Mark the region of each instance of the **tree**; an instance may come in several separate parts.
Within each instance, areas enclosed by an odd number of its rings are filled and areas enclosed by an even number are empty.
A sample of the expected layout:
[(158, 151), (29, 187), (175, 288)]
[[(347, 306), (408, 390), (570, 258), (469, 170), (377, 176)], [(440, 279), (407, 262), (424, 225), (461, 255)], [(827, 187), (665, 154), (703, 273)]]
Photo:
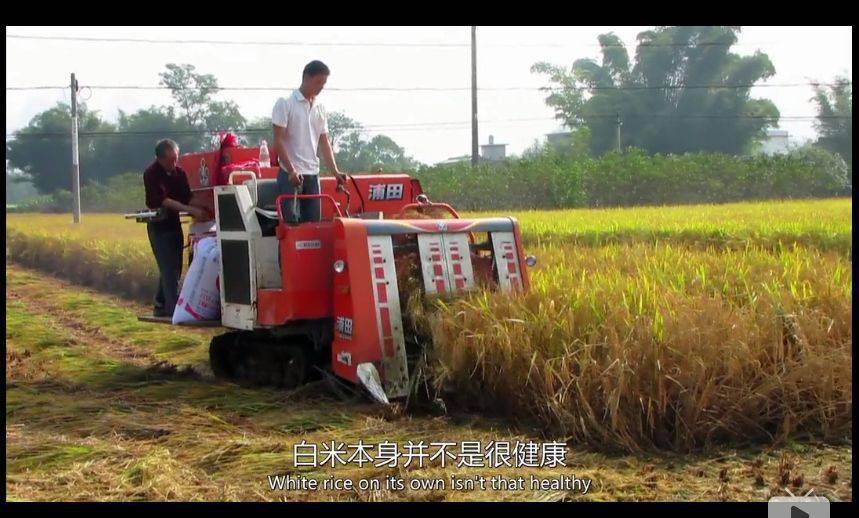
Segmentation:
[(257, 117), (248, 121), (244, 130), (237, 132), (240, 145), (245, 146), (258, 146), (263, 138), (266, 140), (270, 151), (273, 155), (273, 131), (270, 117)]
[(346, 135), (335, 155), (338, 166), (344, 171), (367, 172), (398, 172), (414, 170), (419, 166), (418, 162), (407, 156), (404, 149), (389, 137), (384, 135), (377, 135), (368, 141), (362, 138), (359, 133), (353, 132)]
[(240, 112), (238, 105), (232, 101), (226, 101), (222, 102), (211, 102), (208, 107), (209, 110), (205, 118), (206, 126), (210, 131), (217, 130), (235, 130), (239, 131), (246, 126), (246, 121)]
[(5, 188), (6, 194), (6, 204), (13, 204), (22, 200), (35, 196), (38, 192), (33, 185), (29, 177), (25, 175), (11, 171), (9, 171), (7, 167)]
[[(139, 172), (154, 159), (154, 148), (157, 141), (163, 138), (170, 138), (176, 141), (184, 153), (210, 148), (211, 131), (223, 129), (241, 130), (247, 124), (237, 105), (231, 101), (217, 101), (212, 97), (219, 91), (215, 77), (209, 74), (198, 74), (192, 65), (167, 64), (166, 71), (160, 74), (162, 84), (169, 87), (179, 109), (166, 106), (143, 109), (131, 114), (120, 110), (117, 125), (103, 121), (97, 112), (90, 112), (84, 103), (79, 104), (79, 113), (81, 181), (104, 181), (111, 176), (128, 172)], [(71, 188), (70, 168), (71, 146), (70, 130), (71, 122), (70, 106), (59, 102), (56, 106), (36, 115), (6, 146), (8, 165), (32, 178), (33, 183), (40, 192), (46, 193)], [(94, 131), (97, 135), (85, 135)], [(109, 134), (118, 130), (119, 134)]]
[[(48, 193), (60, 188), (71, 189), (71, 108), (69, 104), (57, 103), (57, 105), (34, 116), (25, 127), (17, 132), (15, 138), (6, 142), (6, 157), (10, 167), (17, 169), (31, 178), (34, 186), (42, 193)], [(79, 152), (81, 180), (107, 178), (110, 170), (101, 159), (106, 146), (110, 146), (110, 138), (103, 135), (80, 135), (79, 140)], [(78, 106), (79, 132), (88, 132), (107, 133), (115, 130), (115, 126), (102, 120), (98, 112), (88, 110), (85, 102)]]
[(336, 149), (339, 142), (346, 136), (361, 131), (361, 126), (358, 122), (341, 112), (332, 112), (328, 117), (329, 138), (331, 142), (332, 148)]
[(818, 118), (815, 126), (819, 136), (817, 144), (826, 149), (839, 154), (849, 165), (852, 178), (852, 84), (848, 78), (838, 77), (828, 89), (822, 86), (815, 86), (815, 95), (813, 99), (817, 106)]
[(142, 172), (154, 159), (154, 149), (157, 142), (163, 138), (170, 138), (178, 143), (181, 153), (200, 150), (204, 135), (189, 132), (193, 130), (184, 118), (177, 116), (173, 107), (162, 107), (151, 106), (130, 114), (120, 110), (117, 125), (118, 132), (123, 135), (106, 140), (111, 141), (102, 158), (104, 165), (112, 172), (111, 176), (128, 172)]
[[(691, 151), (705, 151), (738, 154), (748, 150), (756, 139), (764, 136), (766, 128), (777, 124), (779, 113), (772, 101), (750, 98), (750, 85), (772, 76), (775, 70), (767, 55), (760, 52), (750, 56), (740, 56), (729, 51), (741, 29), (735, 27), (661, 27), (637, 34), (638, 45), (633, 61), (619, 38), (611, 32), (598, 37), (602, 52), (602, 63), (587, 59), (575, 60), (570, 71), (542, 61), (533, 65), (532, 72), (547, 75), (552, 86), (543, 90), (550, 92), (545, 102), (555, 110), (556, 116), (570, 129), (588, 128), (591, 152), (602, 154), (617, 147), (617, 116), (621, 118), (621, 139), (623, 147), (636, 146), (653, 153), (681, 153)], [(727, 88), (712, 88), (711, 85), (727, 85)]]
[[(161, 84), (169, 88), (173, 97), (181, 110), (181, 114), (191, 128), (209, 131), (226, 129), (239, 130), (245, 127), (246, 121), (239, 111), (237, 104), (232, 101), (217, 101), (212, 97), (220, 91), (217, 80), (213, 74), (199, 74), (193, 65), (188, 64), (178, 65), (170, 63), (166, 65), (167, 71), (159, 74), (161, 78)], [(201, 136), (200, 145), (204, 141)]]
[(341, 112), (333, 112), (328, 115), (329, 138), (335, 153), (335, 158), (340, 169), (344, 171), (359, 172), (398, 172), (416, 169), (420, 164), (405, 154), (405, 150), (389, 137), (384, 135), (377, 135), (368, 140), (363, 137), (363, 128), (360, 123)]

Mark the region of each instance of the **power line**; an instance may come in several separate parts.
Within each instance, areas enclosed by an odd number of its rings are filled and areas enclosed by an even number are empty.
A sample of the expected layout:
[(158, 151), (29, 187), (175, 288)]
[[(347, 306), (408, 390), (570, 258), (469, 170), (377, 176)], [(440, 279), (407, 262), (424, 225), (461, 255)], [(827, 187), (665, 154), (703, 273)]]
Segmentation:
[(271, 46), (319, 46), (342, 47), (444, 47), (464, 47), (468, 44), (433, 42), (425, 43), (403, 42), (390, 43), (374, 42), (304, 42), (294, 41), (210, 40), (190, 39), (182, 40), (136, 38), (75, 37), (67, 36), (19, 35), (11, 35), (7, 34), (5, 38), (20, 39), (90, 42), (96, 43), (111, 42), (121, 43), (172, 44), (238, 45)]
[[(5, 38), (14, 39), (56, 41), (71, 41), (97, 43), (109, 42), (114, 43), (172, 44), (215, 45), (287, 46), (318, 47), (386, 47), (401, 48), (405, 47), (420, 48), (430, 47), (443, 48), (461, 48), (468, 47), (469, 43), (423, 42), (398, 42), (394, 43), (372, 42), (317, 42), (283, 41), (221, 40), (186, 39), (182, 40), (170, 39), (90, 37), (30, 35), (7, 34)], [(682, 43), (659, 43), (637, 42), (632, 47), (659, 48), (693, 48), (747, 46), (760, 46), (760, 43), (754, 43), (719, 41), (714, 42)], [(598, 43), (582, 44), (534, 43), (502, 43), (496, 44), (490, 43), (483, 46), (490, 47), (508, 47), (557, 48), (572, 47), (627, 48), (626, 44), (615, 44), (603, 45)]]
[(49, 90), (60, 89), (64, 89), (67, 87), (57, 86), (26, 86), (22, 87), (6, 87), (6, 91), (17, 91), (38, 90)]
[[(113, 137), (169, 135), (190, 136), (216, 134), (222, 131), (227, 131), (238, 134), (270, 133), (272, 128), (248, 128), (244, 129), (204, 130), (174, 130), (170, 129), (162, 130), (118, 131), (82, 131), (78, 133), (82, 137)], [(70, 137), (67, 132), (15, 132), (6, 134), (7, 137), (20, 138)], [(425, 125), (421, 127), (416, 126), (394, 127), (370, 127), (356, 128), (350, 131), (411, 130), (418, 130), (436, 126)], [(438, 125), (440, 129), (455, 125), (468, 124), (468, 122), (457, 122), (455, 123), (443, 123)]]
[[(633, 86), (580, 86), (572, 89), (583, 91), (591, 91), (613, 90), (622, 91), (653, 90), (706, 89), (743, 89), (757, 87), (770, 88), (784, 88), (852, 85), (852, 81), (830, 83), (818, 82), (722, 84), (683, 85)], [(348, 92), (371, 91), (388, 92), (401, 91), (406, 92), (433, 91), (469, 91), (470, 87), (350, 87), (344, 88), (333, 87), (324, 89), (328, 92)], [(224, 91), (285, 91), (291, 89), (281, 86), (231, 86), (227, 87), (199, 88), (182, 88), (178, 90), (209, 91), (213, 92)], [(112, 85), (91, 85), (84, 88), (107, 90), (173, 90), (168, 86)], [(530, 86), (505, 86), (503, 87), (486, 87), (478, 88), (479, 91), (540, 91), (567, 90), (571, 88), (538, 87)], [(65, 89), (65, 86), (13, 86), (6, 87), (6, 91), (19, 91)]]
[(586, 47), (607, 48), (624, 48), (624, 49), (641, 47), (650, 48), (697, 48), (702, 47), (759, 46), (773, 44), (770, 42), (761, 43), (747, 42), (741, 42), (737, 41), (732, 43), (724, 42), (701, 42), (696, 44), (672, 43), (654, 43), (638, 42), (632, 45), (620, 44), (613, 44), (603, 45), (598, 43), (590, 44), (572, 44), (532, 43), (484, 44), (484, 46), (491, 47), (513, 47), (518, 48), (523, 47), (546, 48), (570, 48), (586, 46)]
[[(667, 90), (690, 89), (741, 89), (763, 87), (782, 87), (786, 88), (791, 87), (818, 86), (830, 86), (852, 84), (852, 82), (832, 83), (804, 82), (806, 83), (771, 83), (753, 84), (755, 83), (729, 85), (719, 84), (685, 85), (637, 86), (610, 87), (606, 86), (587, 86), (577, 87), (574, 89), (583, 91), (596, 90), (624, 90), (628, 91), (643, 90)], [(541, 90), (551, 90), (551, 87), (542, 87)]]

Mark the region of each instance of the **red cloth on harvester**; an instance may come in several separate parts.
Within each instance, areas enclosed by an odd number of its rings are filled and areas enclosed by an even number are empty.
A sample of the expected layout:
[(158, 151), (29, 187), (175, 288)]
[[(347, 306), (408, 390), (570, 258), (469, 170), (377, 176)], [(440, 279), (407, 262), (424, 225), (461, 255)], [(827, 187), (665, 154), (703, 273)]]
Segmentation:
[(220, 148), (223, 149), (229, 147), (237, 147), (237, 138), (233, 133), (227, 132), (221, 134), (221, 139)]
[(216, 172), (213, 176), (213, 181), (212, 185), (224, 185), (228, 183), (229, 171), (225, 171), (225, 167), (229, 166), (232, 162), (231, 153), (231, 148), (237, 147), (237, 139), (235, 135), (229, 132), (223, 132), (219, 134), (220, 144), (217, 157), (215, 164)]

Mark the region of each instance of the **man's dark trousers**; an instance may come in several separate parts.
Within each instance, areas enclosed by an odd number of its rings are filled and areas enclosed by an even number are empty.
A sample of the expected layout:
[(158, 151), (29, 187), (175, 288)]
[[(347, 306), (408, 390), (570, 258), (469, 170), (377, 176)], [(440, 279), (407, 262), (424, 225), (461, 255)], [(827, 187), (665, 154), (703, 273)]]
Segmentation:
[[(287, 223), (319, 222), (321, 217), (321, 199), (317, 198), (304, 198), (298, 200), (298, 214), (292, 209), (296, 199), (283, 200), (281, 206), (283, 217)], [(293, 186), (289, 180), (287, 172), (281, 168), (278, 173), (277, 182), (280, 194), (286, 194), (290, 195), (294, 194), (315, 195), (320, 193), (320, 180), (318, 174), (308, 175), (304, 175), (303, 182), (300, 187)]]
[(158, 316), (168, 316), (172, 317), (179, 294), (179, 283), (182, 267), (182, 254), (184, 238), (181, 226), (164, 229), (155, 227), (148, 223), (147, 228), (150, 244), (158, 266), (160, 274), (158, 290), (155, 297), (154, 314)]

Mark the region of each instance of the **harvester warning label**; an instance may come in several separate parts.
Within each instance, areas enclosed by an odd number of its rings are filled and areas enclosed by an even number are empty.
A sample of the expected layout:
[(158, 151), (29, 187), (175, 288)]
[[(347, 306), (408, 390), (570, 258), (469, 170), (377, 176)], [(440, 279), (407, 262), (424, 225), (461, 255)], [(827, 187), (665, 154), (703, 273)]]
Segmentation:
[(209, 170), (205, 160), (201, 159), (201, 164), (198, 170), (198, 174), (201, 186), (209, 186)]
[(353, 322), (351, 318), (343, 317), (337, 317), (336, 322), (336, 329), (337, 331), (343, 339), (352, 339), (352, 334)]
[(403, 184), (371, 184), (370, 187), (369, 199), (374, 201), (395, 200), (401, 200), (403, 197)]
[(338, 354), (337, 358), (339, 362), (344, 364), (348, 366), (352, 366), (352, 361), (351, 354), (345, 351)]
[(321, 240), (300, 240), (295, 242), (295, 248), (299, 250), (308, 249), (321, 249)]

